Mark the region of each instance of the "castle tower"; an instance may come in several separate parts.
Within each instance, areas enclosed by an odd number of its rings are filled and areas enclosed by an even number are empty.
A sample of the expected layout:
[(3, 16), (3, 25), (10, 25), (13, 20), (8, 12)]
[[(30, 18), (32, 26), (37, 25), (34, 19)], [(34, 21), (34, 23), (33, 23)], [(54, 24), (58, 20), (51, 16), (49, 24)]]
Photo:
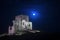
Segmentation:
[[(13, 25), (11, 26), (9, 26), (8, 30), (9, 34), (16, 34), (20, 35), (26, 33), (26, 32), (30, 32), (34, 33), (37, 32), (41, 32), (37, 30), (32, 30), (32, 22), (29, 22), (29, 17), (25, 15), (19, 15), (14, 18), (16, 19), (12, 21), (13, 23)], [(10, 30), (10, 28), (11, 28), (11, 29)]]
[[(29, 17), (25, 15), (19, 15), (15, 17), (15, 20), (13, 20), (13, 25), (15, 29), (16, 34), (17, 32), (24, 31), (24, 30), (31, 29), (32, 30), (32, 22), (29, 22)], [(28, 25), (29, 25), (29, 26)], [(31, 26), (30, 25), (31, 25)], [(30, 27), (29, 26), (30, 26)]]

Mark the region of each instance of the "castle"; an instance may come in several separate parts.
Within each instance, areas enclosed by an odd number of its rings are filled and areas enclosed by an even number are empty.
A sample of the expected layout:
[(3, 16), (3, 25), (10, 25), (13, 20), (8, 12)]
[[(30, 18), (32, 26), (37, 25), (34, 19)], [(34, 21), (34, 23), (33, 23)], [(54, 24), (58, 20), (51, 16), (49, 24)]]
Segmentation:
[(16, 19), (12, 21), (13, 23), (13, 25), (11, 27), (10, 25), (8, 29), (9, 31), (8, 30), (9, 34), (19, 33), (19, 32), (27, 30), (32, 30), (32, 22), (29, 22), (29, 17), (25, 15), (19, 15), (14, 18)]
[(20, 34), (20, 35), (26, 33), (27, 32), (31, 32), (35, 33), (36, 32), (41, 32), (39, 31), (34, 30), (36, 31), (32, 31), (32, 22), (29, 22), (29, 17), (25, 15), (17, 15), (19, 16), (15, 16), (15, 20), (11, 21), (13, 22), (13, 25), (11, 26), (9, 26), (8, 31), (9, 36), (10, 35), (17, 34), (15, 35)]

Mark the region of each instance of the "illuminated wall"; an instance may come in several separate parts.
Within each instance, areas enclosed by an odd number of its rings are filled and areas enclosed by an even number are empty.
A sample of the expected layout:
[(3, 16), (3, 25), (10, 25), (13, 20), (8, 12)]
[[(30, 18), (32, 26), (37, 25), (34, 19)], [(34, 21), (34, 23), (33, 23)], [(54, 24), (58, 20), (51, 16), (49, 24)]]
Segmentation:
[[(29, 17), (25, 15), (19, 15), (15, 17), (15, 20), (13, 20), (13, 24), (11, 28), (12, 28), (11, 30), (9, 29), (10, 30), (9, 33), (12, 33), (12, 31), (15, 33), (21, 32), (20, 31), (24, 31), (24, 30), (32, 30), (32, 22), (29, 22)], [(13, 29), (13, 28), (15, 28)], [(11, 31), (11, 30), (13, 30)]]

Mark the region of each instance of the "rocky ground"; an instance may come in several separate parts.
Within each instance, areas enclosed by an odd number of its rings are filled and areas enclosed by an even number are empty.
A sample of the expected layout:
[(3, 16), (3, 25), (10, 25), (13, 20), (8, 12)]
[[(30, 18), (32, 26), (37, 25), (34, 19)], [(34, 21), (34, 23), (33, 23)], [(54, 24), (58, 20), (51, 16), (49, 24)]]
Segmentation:
[(47, 33), (42, 32), (38, 33), (28, 33), (21, 35), (12, 35), (8, 36), (8, 35), (1, 37), (0, 36), (0, 40), (50, 40), (48, 39), (53, 40), (51, 39), (56, 40), (60, 40), (59, 38), (60, 38), (59, 34), (57, 33)]

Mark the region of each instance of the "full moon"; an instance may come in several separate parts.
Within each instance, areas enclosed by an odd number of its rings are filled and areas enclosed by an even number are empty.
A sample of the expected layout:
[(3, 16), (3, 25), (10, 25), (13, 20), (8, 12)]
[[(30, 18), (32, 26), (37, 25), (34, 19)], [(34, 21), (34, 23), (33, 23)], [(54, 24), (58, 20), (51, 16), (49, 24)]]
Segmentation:
[(35, 14), (36, 13), (33, 13), (33, 17)]

